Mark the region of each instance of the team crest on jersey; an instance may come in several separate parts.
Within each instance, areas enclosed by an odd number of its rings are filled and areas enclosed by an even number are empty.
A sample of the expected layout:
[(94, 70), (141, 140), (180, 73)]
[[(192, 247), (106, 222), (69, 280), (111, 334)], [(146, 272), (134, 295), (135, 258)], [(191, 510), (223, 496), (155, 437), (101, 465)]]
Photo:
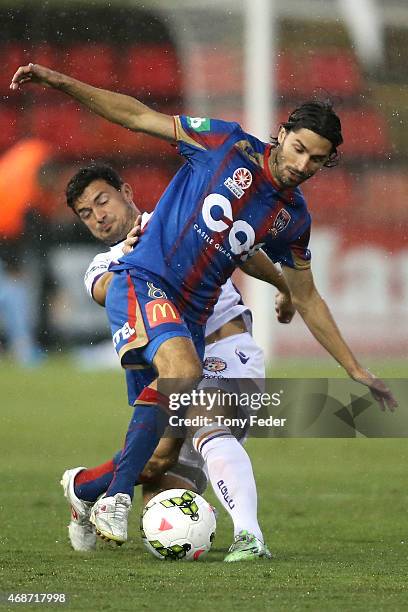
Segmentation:
[(155, 287), (153, 283), (149, 282), (147, 282), (148, 290), (148, 296), (154, 299), (167, 299), (167, 295), (166, 294), (162, 289)]
[(216, 357), (207, 357), (204, 362), (203, 366), (205, 370), (212, 372), (219, 372), (224, 370), (227, 368), (227, 364), (222, 358)]
[(252, 183), (252, 174), (247, 168), (241, 167), (235, 170), (233, 174), (233, 179), (234, 183), (244, 190), (249, 188)]
[(286, 209), (282, 208), (277, 214), (274, 221), (273, 226), (269, 231), (269, 233), (276, 237), (278, 233), (282, 231), (287, 227), (291, 220), (291, 216)]

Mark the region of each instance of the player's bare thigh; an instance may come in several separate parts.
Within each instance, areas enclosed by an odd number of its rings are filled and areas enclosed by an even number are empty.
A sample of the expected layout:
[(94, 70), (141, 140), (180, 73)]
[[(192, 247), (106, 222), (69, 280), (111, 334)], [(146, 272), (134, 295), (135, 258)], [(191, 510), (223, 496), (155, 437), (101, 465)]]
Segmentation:
[(191, 339), (183, 336), (178, 336), (166, 340), (158, 349), (153, 359), (153, 363), (158, 372), (159, 378), (182, 379), (199, 379), (202, 373), (202, 364), (198, 356), (193, 343)]

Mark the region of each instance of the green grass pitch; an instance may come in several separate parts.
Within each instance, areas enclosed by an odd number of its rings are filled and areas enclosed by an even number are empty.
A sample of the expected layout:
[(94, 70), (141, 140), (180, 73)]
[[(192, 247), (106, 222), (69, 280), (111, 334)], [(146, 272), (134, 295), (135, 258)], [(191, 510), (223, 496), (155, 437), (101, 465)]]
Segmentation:
[[(0, 592), (65, 592), (69, 599), (68, 610), (161, 610), (165, 611), (198, 610), (406, 610), (408, 606), (407, 578), (408, 562), (408, 448), (405, 439), (309, 439), (249, 440), (247, 448), (253, 461), (258, 486), (260, 520), (274, 557), (272, 562), (260, 560), (251, 564), (225, 564), (221, 561), (233, 537), (229, 518), (221, 511), (213, 550), (203, 563), (159, 562), (143, 550), (138, 533), (138, 496), (132, 518), (129, 543), (120, 548), (100, 543), (94, 554), (77, 554), (69, 548), (67, 537), (68, 509), (58, 481), (65, 468), (95, 464), (107, 459), (120, 447), (131, 409), (127, 408), (121, 372), (79, 372), (65, 359), (52, 359), (38, 371), (23, 372), (3, 363), (0, 368), (1, 408), (0, 414), (1, 494), (0, 565)], [(270, 373), (280, 376), (325, 376), (339, 374), (330, 364), (282, 364)], [(392, 361), (375, 369), (385, 376), (406, 377), (406, 366)], [(209, 490), (205, 496), (219, 507)], [(42, 607), (25, 605), (19, 609), (38, 609)], [(0, 609), (18, 608), (2, 603)], [(44, 606), (49, 609), (65, 609), (61, 606)]]

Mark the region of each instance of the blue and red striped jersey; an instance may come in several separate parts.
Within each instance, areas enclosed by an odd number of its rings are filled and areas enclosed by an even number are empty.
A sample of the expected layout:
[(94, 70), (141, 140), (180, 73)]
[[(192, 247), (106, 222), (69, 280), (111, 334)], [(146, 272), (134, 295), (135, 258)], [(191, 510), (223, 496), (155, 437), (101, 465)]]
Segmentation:
[(175, 116), (175, 134), (180, 153), (187, 160), (174, 177), (159, 201), (134, 251), (120, 259), (119, 263), (111, 266), (112, 270), (136, 268), (164, 279), (177, 296), (178, 306), (185, 315), (200, 323), (204, 323), (212, 311), (221, 287), (239, 264), (262, 247), (272, 260), (300, 270), (310, 267), (310, 252), (308, 248), (311, 221), (301, 189), (281, 190), (273, 180), (268, 163), (272, 146), (245, 132), (238, 123), (206, 118)]

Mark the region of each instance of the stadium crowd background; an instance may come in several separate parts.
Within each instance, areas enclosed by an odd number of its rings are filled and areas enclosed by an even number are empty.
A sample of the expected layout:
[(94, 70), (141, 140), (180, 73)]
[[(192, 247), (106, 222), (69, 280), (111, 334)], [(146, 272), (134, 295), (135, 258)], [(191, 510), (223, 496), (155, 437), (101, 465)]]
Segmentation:
[[(243, 99), (244, 61), (243, 18), (237, 2), (209, 2), (206, 10), (189, 1), (115, 2), (32, 2), (0, 2), (0, 58), (2, 69), (0, 76), (0, 192), (3, 211), (0, 220), (1, 258), (15, 240), (24, 244), (22, 262), (29, 265), (36, 324), (41, 345), (49, 349), (108, 338), (104, 312), (95, 308), (83, 291), (82, 274), (93, 254), (101, 250), (66, 210), (63, 193), (67, 179), (77, 166), (92, 159), (110, 161), (132, 185), (139, 207), (150, 211), (181, 162), (172, 146), (150, 137), (131, 133), (89, 113), (54, 90), (27, 87), (16, 95), (7, 89), (16, 67), (32, 60), (99, 86), (129, 94), (162, 111), (237, 120), (245, 126)], [(312, 0), (276, 2), (280, 10), (275, 11), (276, 55), (269, 60), (275, 83), (276, 120), (269, 133), (276, 134), (278, 122), (286, 118), (290, 109), (316, 92), (329, 92), (341, 117), (345, 142), (339, 167), (324, 171), (304, 186), (314, 221), (312, 242), (313, 266), (318, 286), (356, 352), (387, 357), (406, 355), (408, 342), (408, 244), (407, 240), (408, 198), (408, 85), (406, 81), (408, 10), (402, 0), (388, 0), (386, 12), (377, 4), (380, 36), (379, 53), (364, 58), (345, 21), (338, 17), (340, 0), (321, 3)], [(295, 321), (289, 329), (273, 328), (273, 338), (265, 338), (279, 356), (319, 355), (320, 350), (300, 321)], [(40, 155), (21, 153), (21, 159), (6, 157), (28, 143), (48, 153)], [(28, 175), (36, 188), (24, 197)], [(20, 176), (11, 172), (24, 164), (29, 168)], [(22, 223), (15, 224), (14, 205)], [(55, 170), (47, 182), (50, 167)]]

